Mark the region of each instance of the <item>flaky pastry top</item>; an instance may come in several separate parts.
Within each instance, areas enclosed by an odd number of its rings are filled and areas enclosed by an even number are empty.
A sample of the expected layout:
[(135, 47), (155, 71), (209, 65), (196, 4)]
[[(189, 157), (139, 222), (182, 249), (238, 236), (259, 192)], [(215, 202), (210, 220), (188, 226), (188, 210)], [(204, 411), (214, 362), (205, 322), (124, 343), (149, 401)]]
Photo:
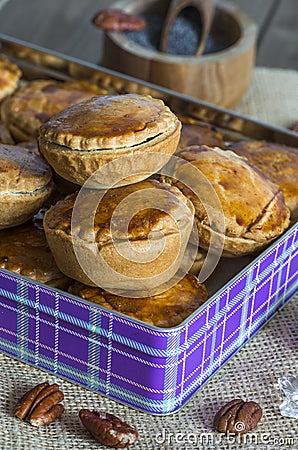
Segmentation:
[(54, 115), (68, 107), (96, 95), (107, 94), (106, 90), (83, 81), (67, 81), (45, 80), (34, 80), (28, 82), (17, 90), (14, 94), (3, 102), (2, 109), (2, 117), (4, 121), (9, 128), (15, 127), (22, 131), (25, 136), (37, 138), (40, 126)]
[[(281, 233), (289, 225), (289, 211), (284, 202), (283, 196), (277, 185), (273, 183), (265, 176), (242, 158), (232, 152), (205, 146), (194, 146), (182, 151), (179, 156), (194, 165), (203, 175), (211, 185), (219, 200), (222, 209), (226, 229), (225, 234), (231, 237), (249, 237), (258, 240), (268, 239)], [(203, 224), (209, 224), (209, 219), (205, 207), (199, 199), (187, 187), (177, 184), (182, 190), (194, 203), (196, 211), (196, 216)], [(218, 230), (215, 218), (212, 224), (213, 229)], [(197, 191), (200, 192), (200, 184)]]
[(43, 157), (36, 152), (38, 151), (19, 146), (0, 144), (0, 195), (14, 193), (31, 193), (38, 189), (42, 188), (50, 183), (52, 175), (50, 167), (43, 158)]
[(209, 295), (204, 285), (199, 283), (195, 276), (189, 274), (184, 277), (174, 286), (164, 292), (150, 297), (140, 298), (133, 298), (129, 297), (129, 292), (121, 292), (121, 296), (110, 293), (100, 288), (86, 286), (77, 282), (69, 288), (69, 292), (109, 309), (116, 311), (150, 324), (160, 327), (172, 327), (177, 325), (202, 305), (209, 297)]
[(67, 278), (60, 272), (55, 262), (47, 243), (43, 230), (39, 227), (32, 223), (28, 223), (23, 225), (5, 230), (0, 230), (0, 267), (41, 282), (59, 286), (62, 282), (66, 282)]
[(272, 181), (277, 184), (283, 193), (286, 203), (292, 211), (292, 212), (298, 209), (298, 149), (280, 144), (263, 141), (241, 141), (230, 146), (230, 149), (240, 156), (246, 158), (249, 163), (258, 169), (267, 176)]
[[(127, 224), (127, 216), (135, 201), (129, 202), (123, 207), (116, 219), (119, 232), (116, 238), (134, 240), (147, 239), (150, 233), (160, 231), (166, 234), (176, 233), (179, 231), (176, 222), (183, 219), (186, 215), (192, 219), (194, 214), (194, 208), (192, 204), (177, 188), (166, 183), (161, 183), (155, 180), (148, 179), (142, 182), (108, 190), (98, 204), (98, 190), (85, 191), (80, 202), (79, 215), (74, 228), (76, 236), (88, 241), (93, 239), (92, 233), (95, 232), (95, 240), (100, 246), (111, 242), (112, 237), (111, 224), (111, 219), (116, 208), (123, 200), (128, 199), (130, 195), (140, 191), (141, 195), (138, 201), (136, 214), (133, 213)], [(50, 229), (55, 229), (70, 235), (72, 234), (71, 224), (77, 193), (73, 193), (57, 203), (46, 212), (44, 220), (44, 226)], [(95, 197), (98, 206), (94, 218), (94, 224), (91, 231), (89, 225), (90, 215), (88, 202), (93, 201)], [(146, 195), (150, 195), (156, 195), (156, 207), (146, 206)], [(167, 196), (161, 196), (163, 191)]]
[(173, 131), (181, 125), (178, 119), (160, 99), (155, 99), (148, 95), (126, 94), (125, 95), (97, 96), (77, 104), (61, 112), (51, 119), (40, 128), (40, 137), (50, 142), (65, 146), (75, 150), (85, 150), (114, 149), (134, 146), (156, 137), (165, 132)]

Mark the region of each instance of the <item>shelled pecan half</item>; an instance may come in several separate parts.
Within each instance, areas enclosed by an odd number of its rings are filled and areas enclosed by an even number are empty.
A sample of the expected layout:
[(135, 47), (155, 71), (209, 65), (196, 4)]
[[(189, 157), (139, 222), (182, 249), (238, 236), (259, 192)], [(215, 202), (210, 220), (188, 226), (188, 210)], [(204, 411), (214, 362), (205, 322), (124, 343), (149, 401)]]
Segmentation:
[(51, 386), (47, 381), (36, 386), (26, 393), (24, 395), (16, 404), (14, 412), (15, 416), (22, 420), (27, 420), (32, 426), (40, 426), (48, 424), (59, 418), (62, 414), (64, 410), (64, 406), (60, 402), (64, 399), (64, 395), (60, 390), (58, 385), (54, 383)]
[(145, 20), (142, 18), (133, 14), (125, 13), (124, 11), (117, 9), (104, 9), (106, 10), (101, 10), (93, 17), (92, 22), (95, 26), (104, 30), (117, 31), (115, 32), (128, 31), (140, 31), (145, 28), (146, 24)]
[(138, 439), (138, 431), (114, 415), (101, 411), (100, 412), (94, 411), (90, 411), (86, 409), (80, 409), (79, 414), (80, 418), (85, 428), (92, 434), (94, 438), (102, 444), (108, 446), (115, 448), (124, 448), (132, 444)]
[(215, 429), (221, 432), (226, 433), (243, 434), (254, 429), (257, 425), (262, 416), (262, 410), (259, 404), (252, 401), (246, 402), (241, 399), (234, 399), (222, 407), (216, 414), (214, 418), (213, 425)]

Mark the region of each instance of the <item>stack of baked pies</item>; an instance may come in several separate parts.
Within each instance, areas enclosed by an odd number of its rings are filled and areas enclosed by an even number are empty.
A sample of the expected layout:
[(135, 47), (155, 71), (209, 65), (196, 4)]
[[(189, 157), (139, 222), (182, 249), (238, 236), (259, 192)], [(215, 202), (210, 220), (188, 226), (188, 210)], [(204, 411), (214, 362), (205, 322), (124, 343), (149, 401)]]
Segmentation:
[[(175, 327), (210, 298), (206, 288), (197, 277), (210, 252), (222, 253), (222, 257), (238, 257), (262, 250), (287, 229), (290, 220), (298, 217), (298, 149), (260, 141), (246, 141), (225, 145), (223, 133), (190, 117), (174, 114), (164, 102), (149, 95), (122, 94), (82, 81), (37, 80), (20, 82), (21, 70), (5, 59), (0, 59), (0, 99), (1, 103), (0, 154), (0, 267), (65, 290), (86, 300), (158, 327)], [(172, 176), (160, 176), (156, 174), (173, 155), (179, 158), (172, 166)], [(74, 192), (67, 196), (53, 183), (52, 174), (55, 181), (60, 178)], [(188, 274), (181, 272), (182, 259), (196, 253)], [(192, 240), (194, 224), (197, 231), (198, 243)], [(42, 227), (35, 220), (45, 212)]]

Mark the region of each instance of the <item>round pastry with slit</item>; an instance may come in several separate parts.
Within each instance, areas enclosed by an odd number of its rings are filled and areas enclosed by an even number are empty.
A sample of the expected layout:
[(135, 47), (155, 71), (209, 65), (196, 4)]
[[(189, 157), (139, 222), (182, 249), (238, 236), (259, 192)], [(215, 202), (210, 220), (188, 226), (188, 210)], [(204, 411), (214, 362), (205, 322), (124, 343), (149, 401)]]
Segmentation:
[(118, 294), (113, 294), (100, 288), (90, 287), (77, 282), (69, 287), (69, 292), (72, 294), (111, 310), (116, 311), (154, 326), (166, 328), (173, 327), (178, 325), (201, 306), (210, 297), (204, 284), (200, 284), (195, 276), (187, 274), (176, 285), (161, 293), (153, 296), (141, 298), (131, 298), (129, 291), (123, 291)]
[[(141, 291), (157, 287), (174, 277), (180, 266), (193, 225), (194, 206), (177, 188), (151, 179), (109, 190), (98, 203), (98, 190), (89, 190), (80, 195), (79, 201), (76, 193), (70, 195), (63, 200), (58, 202), (47, 211), (44, 218), (44, 228), (48, 242), (60, 270), (68, 276), (91, 286), (100, 286), (106, 289), (123, 289)], [(89, 205), (94, 204), (98, 205), (92, 216)], [(156, 206), (147, 206), (152, 195)], [(136, 213), (130, 211), (136, 204)]]
[(4, 101), (1, 106), (1, 117), (4, 125), (9, 131), (15, 142), (27, 141), (32, 140), (37, 138), (40, 126), (54, 115), (68, 107), (91, 97), (95, 95), (106, 94), (106, 90), (83, 81), (67, 81), (45, 80), (34, 80), (28, 82), (22, 86), (12, 95)]
[[(162, 101), (145, 95), (131, 94), (110, 96), (97, 96), (68, 108), (52, 118), (40, 128), (39, 145), (40, 151), (57, 173), (69, 181), (81, 185), (92, 175), (107, 163), (119, 160), (119, 164), (113, 164), (111, 171), (119, 175), (113, 187), (141, 181), (159, 170), (166, 162), (164, 155), (171, 156), (175, 151), (179, 140), (181, 125), (178, 119)], [(101, 171), (98, 176), (101, 183), (103, 175)], [(148, 153), (154, 154), (155, 157), (147, 157)]]
[(245, 158), (248, 162), (259, 170), (269, 178), (273, 182), (278, 185), (284, 196), (286, 205), (290, 208), (292, 221), (298, 219), (298, 148), (291, 147), (280, 144), (263, 141), (241, 141), (230, 146), (229, 148), (238, 155)]
[(19, 146), (0, 144), (0, 229), (15, 226), (25, 222), (33, 216), (40, 208), (48, 198), (52, 192), (53, 188), (51, 168), (37, 151)]
[[(195, 220), (198, 230), (200, 247), (208, 249), (212, 238), (212, 245), (214, 249), (223, 248), (223, 256), (239, 256), (251, 253), (262, 249), (285, 231), (289, 225), (289, 219), (290, 213), (288, 208), (285, 204), (283, 195), (277, 185), (273, 183), (264, 175), (242, 158), (230, 151), (202, 146), (185, 148), (178, 156), (193, 165), (199, 172), (192, 181), (196, 191), (173, 179), (172, 183), (178, 186), (185, 195), (192, 200), (195, 208)], [(185, 166), (179, 166), (176, 172), (174, 170), (174, 177), (182, 180), (180, 171), (185, 170)]]

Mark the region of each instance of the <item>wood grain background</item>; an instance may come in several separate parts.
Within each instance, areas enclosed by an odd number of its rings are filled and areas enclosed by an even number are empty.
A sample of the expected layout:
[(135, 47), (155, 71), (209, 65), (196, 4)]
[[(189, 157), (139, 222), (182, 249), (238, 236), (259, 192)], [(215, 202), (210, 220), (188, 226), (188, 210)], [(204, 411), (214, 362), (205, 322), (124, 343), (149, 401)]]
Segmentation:
[[(102, 8), (112, 7), (115, 1), (111, 0), (7, 0), (0, 11), (0, 28), (1, 32), (45, 47), (92, 62), (97, 63), (101, 61), (102, 35), (101, 31), (92, 26), (91, 19), (96, 12)], [(298, 0), (229, 0), (248, 13), (257, 23), (259, 27), (259, 37), (256, 64), (269, 67), (293, 68), (298, 70)]]

